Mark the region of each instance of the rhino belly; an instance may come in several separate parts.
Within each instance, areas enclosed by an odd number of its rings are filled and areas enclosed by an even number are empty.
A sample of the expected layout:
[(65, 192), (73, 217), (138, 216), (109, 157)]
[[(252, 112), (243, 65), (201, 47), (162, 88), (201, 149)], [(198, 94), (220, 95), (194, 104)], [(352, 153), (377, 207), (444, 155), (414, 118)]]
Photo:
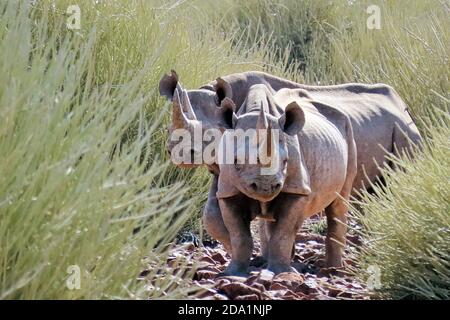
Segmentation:
[[(345, 139), (337, 128), (333, 125), (321, 123), (320, 127), (310, 131), (310, 136), (308, 137), (306, 146), (302, 145), (302, 150), (304, 150), (305, 158), (310, 177), (311, 193), (309, 196), (309, 202), (305, 209), (305, 215), (310, 216), (322, 210), (332, 202), (342, 190), (347, 174), (348, 147)], [(300, 141), (306, 142), (306, 139), (300, 137)]]

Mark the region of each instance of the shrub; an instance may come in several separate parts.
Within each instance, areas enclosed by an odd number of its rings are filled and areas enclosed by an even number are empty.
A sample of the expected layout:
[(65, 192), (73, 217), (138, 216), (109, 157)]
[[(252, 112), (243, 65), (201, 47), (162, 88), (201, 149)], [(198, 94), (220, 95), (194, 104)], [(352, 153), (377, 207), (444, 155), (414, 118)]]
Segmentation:
[(405, 171), (386, 170), (386, 188), (375, 187), (376, 194), (363, 193), (362, 200), (358, 202), (362, 213), (358, 217), (364, 227), (362, 233), (366, 241), (360, 256), (359, 276), (365, 280), (371, 275), (366, 272), (370, 266), (378, 266), (380, 273), (381, 288), (375, 292), (378, 296), (390, 298), (450, 299), (450, 189), (448, 188), (450, 172), (450, 117), (446, 114), (439, 117), (445, 120), (435, 120), (433, 129), (430, 133), (432, 139), (428, 140), (422, 153), (418, 154), (416, 160), (399, 159), (393, 161)]

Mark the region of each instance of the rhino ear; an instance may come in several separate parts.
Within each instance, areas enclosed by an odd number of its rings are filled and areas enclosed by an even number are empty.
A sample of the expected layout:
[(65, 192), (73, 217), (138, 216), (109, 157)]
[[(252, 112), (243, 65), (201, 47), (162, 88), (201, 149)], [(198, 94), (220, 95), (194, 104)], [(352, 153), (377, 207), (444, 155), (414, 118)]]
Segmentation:
[(305, 115), (303, 109), (295, 102), (291, 102), (285, 109), (285, 111), (282, 116), (279, 117), (278, 121), (281, 129), (286, 133), (290, 135), (295, 135), (303, 128), (305, 121)]
[(167, 99), (172, 100), (174, 95), (175, 89), (177, 88), (178, 82), (178, 77), (177, 73), (173, 70), (171, 70), (170, 74), (165, 74), (161, 79), (159, 85), (159, 92), (161, 96), (165, 96)]
[(219, 126), (222, 128), (226, 129), (230, 129), (234, 128), (235, 125), (237, 120), (237, 115), (235, 114), (236, 106), (232, 100), (230, 98), (226, 97), (221, 103), (221, 107), (217, 109)]
[(219, 104), (220, 105), (222, 101), (226, 98), (232, 99), (233, 94), (231, 85), (226, 81), (220, 77), (216, 79), (216, 83), (214, 85), (214, 91), (216, 92), (218, 105)]

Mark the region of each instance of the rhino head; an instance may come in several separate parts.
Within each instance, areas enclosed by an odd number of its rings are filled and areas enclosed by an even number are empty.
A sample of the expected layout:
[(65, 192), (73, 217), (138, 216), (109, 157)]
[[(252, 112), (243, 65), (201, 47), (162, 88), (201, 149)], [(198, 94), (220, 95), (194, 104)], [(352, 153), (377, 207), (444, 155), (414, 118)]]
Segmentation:
[[(221, 134), (224, 129), (222, 121), (224, 113), (221, 103), (224, 99), (232, 97), (232, 90), (230, 85), (219, 77), (212, 85), (208, 85), (196, 90), (186, 90), (181, 87), (177, 73), (173, 69), (170, 74), (164, 75), (160, 81), (159, 86), (159, 91), (160, 95), (165, 97), (172, 102), (172, 121), (168, 129), (169, 134), (167, 144), (167, 150), (171, 156), (172, 161), (176, 164), (183, 167), (192, 167), (204, 164), (213, 165), (215, 161), (215, 146), (219, 143)], [(204, 158), (205, 154), (210, 156)]]
[[(309, 193), (309, 177), (305, 171), (305, 165), (301, 160), (297, 134), (304, 125), (305, 117), (303, 110), (297, 103), (292, 102), (283, 109), (275, 103), (269, 91), (262, 85), (252, 87), (238, 115), (234, 112), (235, 106), (231, 99), (223, 99), (222, 108), (232, 110), (232, 117), (224, 119), (230, 129), (224, 133), (219, 148), (220, 177), (219, 178), (218, 197), (229, 197), (241, 192), (247, 196), (262, 202), (268, 202), (275, 198), (281, 191), (304, 194)], [(289, 171), (294, 173), (293, 181), (289, 179)], [(281, 115), (277, 110), (282, 110)]]

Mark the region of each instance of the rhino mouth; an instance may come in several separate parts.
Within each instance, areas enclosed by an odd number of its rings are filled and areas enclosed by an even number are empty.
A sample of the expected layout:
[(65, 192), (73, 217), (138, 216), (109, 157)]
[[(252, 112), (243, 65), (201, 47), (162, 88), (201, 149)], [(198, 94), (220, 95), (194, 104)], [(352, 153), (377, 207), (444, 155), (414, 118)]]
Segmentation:
[(247, 196), (251, 198), (259, 201), (266, 202), (273, 200), (274, 198), (278, 196), (282, 189), (282, 183), (268, 184), (263, 184), (263, 185), (253, 182), (244, 187), (241, 191)]

